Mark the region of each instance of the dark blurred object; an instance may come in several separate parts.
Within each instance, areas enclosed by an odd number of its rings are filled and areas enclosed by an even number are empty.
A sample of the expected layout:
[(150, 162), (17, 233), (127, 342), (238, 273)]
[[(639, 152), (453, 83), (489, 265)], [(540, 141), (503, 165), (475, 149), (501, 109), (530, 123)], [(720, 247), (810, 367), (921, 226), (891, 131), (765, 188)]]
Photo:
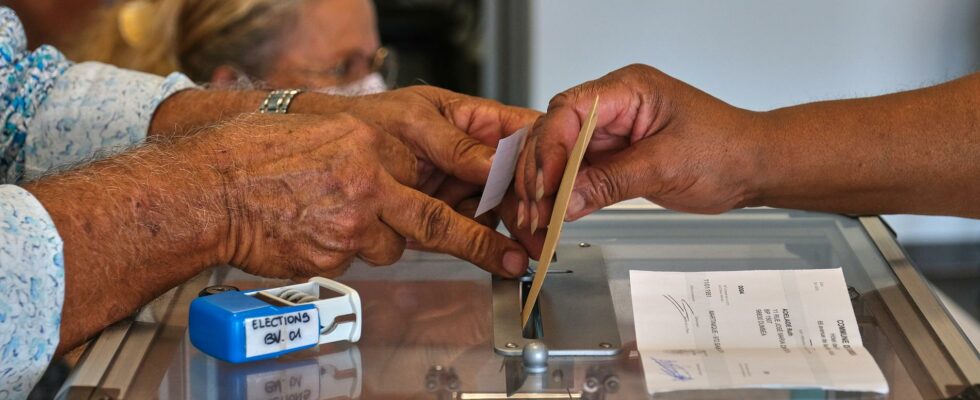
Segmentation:
[(958, 395), (949, 399), (955, 400), (980, 400), (980, 383), (975, 385), (971, 386)]
[(966, 312), (980, 321), (980, 243), (972, 242), (962, 243), (906, 243), (902, 246), (924, 277), (928, 279), (933, 285), (961, 307)]
[(210, 286), (203, 289), (198, 293), (198, 297), (203, 297), (230, 291), (239, 291), (238, 287), (227, 285), (217, 285), (213, 286)]
[(69, 36), (77, 32), (92, 11), (96, 10), (100, 5), (110, 3), (110, 0), (0, 0), (0, 5), (9, 7), (15, 11), (24, 25), (28, 41), (28, 46), (31, 50), (42, 44), (49, 44), (59, 47), (64, 47)]
[(382, 44), (396, 52), (398, 61), (397, 87), (419, 84), (428, 84), (468, 94), (477, 94), (479, 90), (480, 63), (477, 51), (480, 38), (479, 23), (480, 0), (375, 0)]
[(63, 385), (69, 374), (71, 369), (63, 360), (54, 360), (48, 367), (37, 384), (32, 390), (28, 397), (29, 400), (41, 400), (54, 399), (59, 389)]

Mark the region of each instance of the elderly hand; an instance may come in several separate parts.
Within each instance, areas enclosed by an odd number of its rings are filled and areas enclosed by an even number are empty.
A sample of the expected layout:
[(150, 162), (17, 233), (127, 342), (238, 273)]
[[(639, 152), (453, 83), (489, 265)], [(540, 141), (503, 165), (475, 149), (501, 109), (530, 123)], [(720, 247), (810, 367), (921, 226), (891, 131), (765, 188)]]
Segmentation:
[(224, 180), (231, 212), (225, 259), (251, 273), (276, 277), (337, 276), (357, 257), (373, 265), (391, 264), (399, 258), (408, 238), (430, 249), (455, 255), (498, 275), (517, 276), (526, 268), (526, 255), (520, 245), (487, 228), (457, 214), (445, 204), (413, 189), (417, 182), (416, 159), (403, 144), (356, 118), (342, 114), (328, 118), (312, 116), (252, 116), (202, 137), (216, 157), (219, 170)]
[[(332, 115), (341, 112), (346, 112), (372, 124), (403, 142), (417, 158), (418, 179), (414, 187), (445, 202), (462, 213), (471, 215), (488, 174), (494, 146), (498, 140), (533, 122), (541, 114), (536, 111), (502, 105), (493, 101), (459, 94), (429, 86), (414, 86), (370, 96), (354, 97), (333, 96), (310, 92), (297, 95), (290, 107), (290, 114)], [(180, 133), (213, 124), (216, 117), (254, 110), (266, 96), (265, 92), (241, 92), (188, 90), (173, 96), (163, 103), (154, 115), (151, 132), (164, 135), (170, 132)], [(509, 199), (497, 211), (512, 228), (517, 218), (516, 200)], [(511, 230), (524, 244), (535, 241), (530, 233)]]
[(745, 205), (753, 189), (749, 183), (757, 169), (754, 144), (754, 113), (735, 108), (649, 66), (632, 65), (613, 72), (597, 80), (580, 85), (554, 97), (546, 114), (536, 124), (518, 163), (515, 188), (521, 203), (521, 213), (529, 216), (530, 224), (539, 226), (533, 220), (550, 215), (551, 203), (548, 198), (556, 193), (569, 153), (597, 95), (599, 99), (598, 121), (582, 167), (578, 174), (566, 218), (572, 221), (608, 205), (631, 198), (644, 197), (665, 207), (689, 212), (718, 213)]
[(373, 265), (391, 264), (399, 257), (408, 238), (428, 248), (460, 257), (496, 274), (515, 277), (525, 270), (528, 257), (521, 246), (494, 231), (456, 213), (444, 203), (411, 188), (417, 182), (416, 159), (402, 143), (353, 116), (341, 114), (328, 117), (305, 115), (251, 115), (229, 121), (193, 135), (152, 141), (136, 149), (24, 185), (46, 209), (64, 242), (65, 294), (58, 352), (64, 352), (167, 290), (190, 279), (209, 266), (230, 263), (251, 273), (274, 277), (299, 278), (340, 275), (356, 256)]
[(433, 194), (447, 175), (468, 183), (482, 185), (487, 177), (494, 152), (493, 148), (498, 140), (533, 122), (541, 113), (531, 110), (503, 105), (495, 101), (468, 96), (430, 86), (414, 86), (374, 95), (350, 98), (348, 109), (352, 114), (376, 124), (385, 131), (397, 137), (409, 146), (421, 162), (420, 184), (425, 192)]
[[(532, 123), (542, 114), (538, 111), (503, 105), (495, 101), (460, 94), (430, 86), (412, 86), (375, 95), (349, 98), (345, 109), (361, 118), (371, 121), (406, 144), (419, 160), (419, 179), (416, 188), (443, 201), (466, 216), (472, 216), (488, 175), (495, 146), (499, 140)], [(518, 218), (515, 198), (509, 195), (500, 207), (495, 210), (518, 240), (532, 251), (537, 251), (543, 241), (543, 234), (536, 235), (515, 229)], [(480, 221), (492, 227), (496, 222), (488, 212)]]

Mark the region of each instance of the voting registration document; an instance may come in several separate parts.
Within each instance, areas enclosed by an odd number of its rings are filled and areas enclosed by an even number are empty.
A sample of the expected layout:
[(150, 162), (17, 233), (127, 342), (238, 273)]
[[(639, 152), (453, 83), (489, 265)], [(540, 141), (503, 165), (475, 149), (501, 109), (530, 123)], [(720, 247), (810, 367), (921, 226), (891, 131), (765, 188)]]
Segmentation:
[(642, 360), (648, 391), (652, 393), (677, 390), (764, 387), (779, 388), (800, 387), (855, 391), (888, 392), (887, 383), (872, 357), (863, 346), (842, 272), (838, 269), (731, 271), (711, 272), (670, 272), (630, 271), (630, 279), (637, 343)]

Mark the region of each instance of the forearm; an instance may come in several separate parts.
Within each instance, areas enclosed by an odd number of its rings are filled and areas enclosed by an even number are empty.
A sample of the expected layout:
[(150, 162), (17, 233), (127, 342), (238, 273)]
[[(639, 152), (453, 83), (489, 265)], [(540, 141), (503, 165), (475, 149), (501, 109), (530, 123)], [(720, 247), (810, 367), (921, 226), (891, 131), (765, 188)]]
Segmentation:
[(141, 149), (95, 163), (76, 171), (44, 179), (24, 186), (39, 200), (48, 212), (64, 242), (65, 292), (60, 331), (59, 354), (71, 349), (110, 324), (134, 312), (138, 307), (197, 274), (205, 267), (223, 262), (222, 239), (229, 229), (221, 179), (201, 162), (178, 156), (187, 151), (180, 146), (151, 144)]
[(183, 135), (190, 131), (207, 127), (215, 124), (222, 120), (244, 113), (257, 111), (261, 102), (268, 92), (258, 91), (196, 90), (191, 89), (176, 93), (162, 102), (153, 115), (148, 132), (149, 135)]
[(871, 98), (813, 103), (758, 114), (757, 135), (760, 170), (754, 191), (756, 205), (850, 213), (899, 213), (940, 214), (980, 217), (980, 79), (980, 74), (973, 75), (933, 87)]
[[(214, 125), (221, 121), (241, 114), (257, 112), (261, 104), (268, 95), (268, 91), (191, 90), (185, 90), (171, 96), (162, 103), (154, 114), (149, 131), (149, 135), (182, 135), (188, 132)], [(346, 111), (346, 103), (343, 97), (304, 92), (295, 97), (289, 109), (290, 113), (328, 115)]]

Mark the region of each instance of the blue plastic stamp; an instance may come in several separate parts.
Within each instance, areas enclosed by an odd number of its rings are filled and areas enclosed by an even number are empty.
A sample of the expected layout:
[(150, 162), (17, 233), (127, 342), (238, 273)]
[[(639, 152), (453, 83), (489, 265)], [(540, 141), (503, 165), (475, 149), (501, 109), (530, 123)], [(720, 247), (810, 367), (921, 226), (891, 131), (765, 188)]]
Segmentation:
[(307, 283), (253, 291), (229, 291), (195, 299), (190, 306), (189, 331), (192, 344), (206, 354), (225, 361), (237, 363), (274, 358), (287, 353), (313, 347), (319, 344), (342, 341), (357, 342), (361, 333), (361, 306), (358, 293), (348, 286), (328, 279), (315, 277)]

